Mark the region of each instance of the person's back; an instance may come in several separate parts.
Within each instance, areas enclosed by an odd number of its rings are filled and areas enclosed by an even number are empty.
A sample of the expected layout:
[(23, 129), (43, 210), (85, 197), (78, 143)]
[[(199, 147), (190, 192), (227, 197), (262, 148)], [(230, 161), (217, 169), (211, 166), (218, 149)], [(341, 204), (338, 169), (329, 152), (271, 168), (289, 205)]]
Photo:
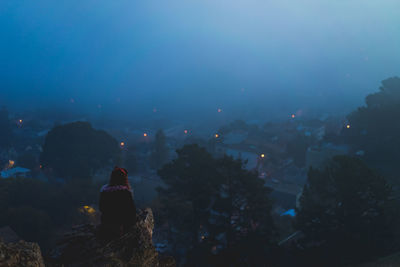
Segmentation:
[(127, 171), (122, 168), (115, 167), (111, 175), (109, 184), (103, 186), (100, 193), (99, 207), (101, 212), (101, 221), (100, 230), (102, 238), (108, 240), (119, 237), (130, 230), (129, 229), (136, 223), (136, 208), (134, 203), (131, 189), (127, 177)]

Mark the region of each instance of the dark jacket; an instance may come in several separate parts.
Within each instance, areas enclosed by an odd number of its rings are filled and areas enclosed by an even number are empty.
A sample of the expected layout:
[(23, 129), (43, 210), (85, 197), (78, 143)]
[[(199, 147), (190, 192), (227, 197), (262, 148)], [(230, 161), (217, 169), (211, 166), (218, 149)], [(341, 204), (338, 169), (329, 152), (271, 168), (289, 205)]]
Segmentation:
[(99, 208), (101, 212), (101, 230), (103, 234), (107, 239), (119, 236), (129, 231), (130, 228), (135, 224), (136, 220), (136, 208), (133, 199), (132, 193), (130, 189), (126, 186), (119, 185), (113, 186), (106, 185), (102, 187), (100, 195)]

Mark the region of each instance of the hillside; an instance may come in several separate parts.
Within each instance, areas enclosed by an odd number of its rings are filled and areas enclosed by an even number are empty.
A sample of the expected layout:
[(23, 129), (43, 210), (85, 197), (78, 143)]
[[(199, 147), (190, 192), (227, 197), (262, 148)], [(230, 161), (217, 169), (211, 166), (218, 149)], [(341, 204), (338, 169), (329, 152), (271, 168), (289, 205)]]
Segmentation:
[(51, 267), (66, 266), (82, 267), (95, 266), (107, 266), (130, 267), (138, 266), (149, 267), (170, 267), (175, 266), (175, 261), (170, 257), (161, 257), (154, 248), (152, 241), (152, 236), (154, 225), (153, 215), (151, 209), (139, 210), (138, 217), (138, 221), (131, 231), (120, 238), (105, 244), (99, 241), (96, 237), (96, 229), (94, 225), (81, 225), (73, 228), (71, 232), (65, 234), (64, 236), (51, 251), (42, 257), (39, 246), (35, 243), (20, 241), (16, 243), (7, 243), (0, 242), (0, 266), (19, 266), (40, 267), (47, 266)]

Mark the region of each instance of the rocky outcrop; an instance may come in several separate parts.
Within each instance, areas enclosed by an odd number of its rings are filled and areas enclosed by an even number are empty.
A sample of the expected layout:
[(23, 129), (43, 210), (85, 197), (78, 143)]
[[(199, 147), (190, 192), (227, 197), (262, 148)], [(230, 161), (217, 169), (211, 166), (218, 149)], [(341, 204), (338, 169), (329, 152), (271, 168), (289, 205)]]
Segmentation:
[(38, 244), (22, 241), (12, 243), (7, 243), (0, 242), (0, 267), (12, 267), (17, 266), (32, 267), (45, 267), (43, 260), (40, 248)]
[(160, 256), (153, 245), (152, 238), (154, 223), (153, 215), (151, 209), (139, 210), (136, 226), (132, 230), (120, 238), (107, 243), (103, 241), (98, 240), (95, 226), (90, 224), (74, 227), (73, 230), (65, 235), (43, 260), (39, 244), (22, 241), (5, 243), (0, 239), (0, 267), (12, 267), (16, 266), (33, 267), (44, 267), (45, 265), (51, 267), (65, 267), (69, 266), (74, 267), (106, 266), (131, 267), (135, 266), (146, 267), (171, 267), (175, 266), (175, 262), (173, 258)]
[(154, 221), (151, 209), (146, 209), (142, 211), (139, 211), (136, 226), (129, 232), (120, 238), (112, 241), (108, 243), (104, 243), (97, 239), (96, 234), (96, 228), (92, 225), (82, 225), (74, 228), (72, 232), (66, 234), (62, 240), (57, 245), (46, 257), (46, 266), (54, 267), (63, 266), (85, 267), (92, 266), (111, 266), (126, 267), (130, 266), (153, 267), (171, 267), (176, 265), (172, 258), (163, 258), (159, 256), (152, 242), (152, 234), (154, 226)]

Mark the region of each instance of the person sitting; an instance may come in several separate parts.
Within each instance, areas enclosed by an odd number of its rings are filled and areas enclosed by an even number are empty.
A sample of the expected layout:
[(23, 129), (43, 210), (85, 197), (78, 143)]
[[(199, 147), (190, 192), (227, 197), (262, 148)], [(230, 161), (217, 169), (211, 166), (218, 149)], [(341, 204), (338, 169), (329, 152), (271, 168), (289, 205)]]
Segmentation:
[(99, 207), (101, 214), (100, 235), (102, 239), (111, 240), (119, 237), (128, 232), (135, 223), (136, 221), (136, 209), (131, 188), (128, 179), (128, 174), (127, 170), (123, 168), (115, 167), (111, 174), (109, 183), (103, 186), (100, 193)]

